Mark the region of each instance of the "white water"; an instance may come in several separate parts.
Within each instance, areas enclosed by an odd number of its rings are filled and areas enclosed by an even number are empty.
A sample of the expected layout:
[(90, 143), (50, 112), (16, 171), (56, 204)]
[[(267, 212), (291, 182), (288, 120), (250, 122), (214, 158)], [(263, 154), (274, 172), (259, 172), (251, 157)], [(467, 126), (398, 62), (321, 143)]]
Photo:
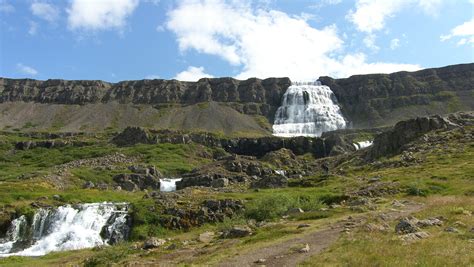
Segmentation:
[[(80, 204), (75, 208), (69, 205), (63, 206), (53, 210), (47, 209), (41, 209), (34, 215), (33, 220), (30, 226), (30, 235), (25, 234), (23, 228), (28, 227), (24, 216), (14, 220), (7, 234), (8, 241), (4, 243), (0, 243), (0, 257), (5, 257), (14, 255), (25, 256), (41, 256), (53, 251), (59, 251), (80, 249), (93, 247), (108, 244), (110, 240), (101, 238), (101, 233), (104, 229), (108, 236), (110, 237), (126, 228), (127, 217), (126, 204), (122, 203), (117, 204), (105, 203)], [(17, 241), (27, 241), (32, 242), (32, 245), (20, 251), (12, 251)]]
[(322, 85), (318, 82), (300, 83), (294, 83), (288, 88), (283, 97), (283, 102), (276, 112), (273, 128), (274, 135), (283, 137), (302, 136), (319, 136), (324, 132), (346, 128), (346, 122), (341, 112), (334, 94), (328, 86)]
[(354, 148), (355, 146), (356, 150), (358, 150), (371, 146), (373, 143), (374, 142), (369, 140), (367, 141), (363, 141), (354, 143)]
[(164, 179), (160, 179), (160, 191), (163, 192), (167, 192), (176, 191), (176, 182), (183, 180), (180, 178), (162, 178)]

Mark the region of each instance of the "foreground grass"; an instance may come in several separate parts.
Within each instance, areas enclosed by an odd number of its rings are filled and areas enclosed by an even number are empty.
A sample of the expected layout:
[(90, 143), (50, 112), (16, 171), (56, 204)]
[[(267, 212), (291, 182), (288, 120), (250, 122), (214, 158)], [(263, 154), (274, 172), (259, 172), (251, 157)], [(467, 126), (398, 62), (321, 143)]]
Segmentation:
[[(442, 197), (437, 196), (424, 199), (419, 199), (426, 203), (426, 208), (413, 216), (420, 218), (442, 216), (446, 219), (443, 227), (432, 227), (425, 229), (430, 235), (430, 237), (411, 243), (407, 243), (399, 239), (394, 232), (395, 222), (390, 223), (391, 229), (387, 232), (372, 232), (362, 229), (351, 235), (346, 235), (325, 252), (312, 258), (306, 262), (304, 266), (432, 266), (472, 266), (474, 259), (474, 242), (474, 233), (469, 231), (474, 225), (474, 217), (467, 212), (463, 213), (459, 211), (473, 211), (474, 199), (467, 197)], [(442, 231), (447, 226), (459, 225), (459, 221), (466, 226), (455, 226), (462, 232), (458, 234)]]

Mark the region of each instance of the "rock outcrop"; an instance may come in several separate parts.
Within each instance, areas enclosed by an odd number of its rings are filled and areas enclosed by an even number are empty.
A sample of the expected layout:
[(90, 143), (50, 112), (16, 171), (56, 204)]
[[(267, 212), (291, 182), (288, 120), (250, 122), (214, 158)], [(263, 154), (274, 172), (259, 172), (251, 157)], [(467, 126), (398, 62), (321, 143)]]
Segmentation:
[(370, 149), (368, 154), (370, 158), (375, 159), (384, 156), (388, 156), (400, 153), (405, 145), (431, 131), (443, 129), (451, 129), (459, 126), (460, 125), (474, 125), (474, 112), (460, 112), (443, 117), (438, 115), (427, 117), (420, 117), (413, 119), (398, 122), (392, 129), (381, 134), (375, 137), (372, 147)]
[(370, 127), (392, 125), (398, 121), (416, 116), (431, 114), (441, 114), (458, 111), (474, 109), (474, 99), (473, 95), (474, 85), (474, 64), (460, 64), (438, 68), (426, 69), (414, 72), (399, 72), (388, 74), (355, 75), (344, 79), (335, 79), (328, 77), (319, 77), (320, 81), (331, 88), (342, 107), (342, 112), (354, 127)]

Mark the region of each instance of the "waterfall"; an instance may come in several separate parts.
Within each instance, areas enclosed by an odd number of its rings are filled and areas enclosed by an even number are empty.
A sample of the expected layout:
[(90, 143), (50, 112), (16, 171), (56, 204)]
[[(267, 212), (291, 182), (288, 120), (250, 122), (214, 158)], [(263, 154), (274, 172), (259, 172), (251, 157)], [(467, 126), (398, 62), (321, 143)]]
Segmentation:
[(34, 215), (29, 225), (24, 215), (14, 220), (13, 220), (6, 236), (6, 240), (0, 242), (0, 257), (5, 257), (14, 255), (23, 256), (41, 256), (53, 251), (59, 251), (89, 248), (102, 245), (112, 244), (127, 238), (130, 230), (128, 211), (128, 204), (124, 203), (99, 203), (81, 204), (74, 207), (70, 205), (62, 206), (55, 209), (39, 209)]
[(337, 100), (334, 94), (328, 86), (321, 85), (319, 81), (314, 82), (295, 82), (288, 88), (283, 97), (283, 102), (276, 112), (273, 128), (274, 135), (283, 137), (302, 136), (319, 136), (324, 132), (346, 128), (346, 122), (337, 103)]
[(374, 142), (369, 140), (367, 141), (363, 141), (354, 143), (354, 148), (355, 146), (356, 150), (358, 150), (371, 146), (373, 143)]
[(176, 182), (183, 180), (180, 178), (162, 178), (164, 179), (160, 179), (160, 191), (163, 192), (167, 192), (176, 191)]

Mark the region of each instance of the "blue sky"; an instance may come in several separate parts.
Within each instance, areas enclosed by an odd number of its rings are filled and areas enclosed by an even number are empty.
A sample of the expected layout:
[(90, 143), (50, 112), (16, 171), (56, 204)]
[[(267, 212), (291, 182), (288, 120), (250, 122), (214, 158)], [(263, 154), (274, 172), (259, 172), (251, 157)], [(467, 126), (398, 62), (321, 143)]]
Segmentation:
[(322, 75), (345, 77), (355, 74), (391, 72), (474, 62), (474, 1), (458, 0), (314, 0), (254, 1), (186, 0), (182, 1), (148, 0), (0, 0), (0, 77), (47, 79), (51, 78), (74, 79), (97, 79), (112, 81), (152, 78), (196, 80), (202, 77), (230, 76), (242, 79), (252, 77), (288, 76), (295, 80), (314, 79)]

